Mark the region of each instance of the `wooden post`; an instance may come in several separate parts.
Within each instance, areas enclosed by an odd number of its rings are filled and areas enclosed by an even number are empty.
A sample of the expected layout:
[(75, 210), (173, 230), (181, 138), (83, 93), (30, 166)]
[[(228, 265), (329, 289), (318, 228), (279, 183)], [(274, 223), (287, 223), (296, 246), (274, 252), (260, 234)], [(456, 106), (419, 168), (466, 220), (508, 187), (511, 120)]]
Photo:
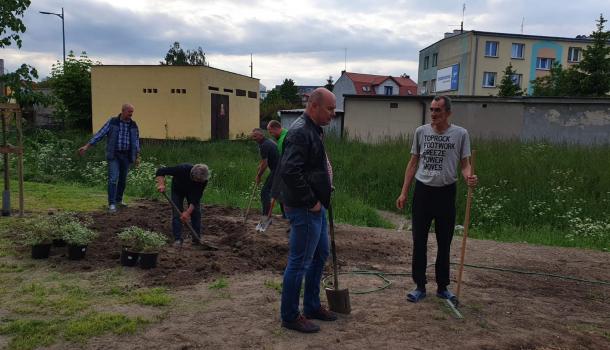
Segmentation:
[(2, 193), (2, 216), (11, 216), (10, 201), (10, 188), (9, 161), (8, 136), (7, 125), (9, 113), (3, 104), (0, 108), (0, 116), (2, 119), (2, 138), (3, 136), (2, 145), (3, 160), (4, 178), (4, 189)]
[(24, 186), (23, 155), (24, 151), (23, 144), (22, 119), (22, 115), (18, 112), (14, 112), (15, 117), (16, 121), (17, 131), (17, 139), (18, 155), (17, 153), (18, 161), (18, 166), (17, 173), (18, 171), (19, 194), (19, 216), (23, 218), (24, 212)]
[[(459, 267), (457, 289), (456, 293), (458, 300), (460, 299), (461, 285), (464, 264), (469, 225), (470, 221), (470, 212), (472, 200), (473, 192), (473, 187), (468, 186), (467, 198), (465, 215), (464, 224), (464, 228), (462, 240), (461, 253)], [(475, 168), (475, 159), (476, 151), (473, 149), (471, 159), (471, 165), (470, 174), (471, 176), (475, 174), (474, 170)]]

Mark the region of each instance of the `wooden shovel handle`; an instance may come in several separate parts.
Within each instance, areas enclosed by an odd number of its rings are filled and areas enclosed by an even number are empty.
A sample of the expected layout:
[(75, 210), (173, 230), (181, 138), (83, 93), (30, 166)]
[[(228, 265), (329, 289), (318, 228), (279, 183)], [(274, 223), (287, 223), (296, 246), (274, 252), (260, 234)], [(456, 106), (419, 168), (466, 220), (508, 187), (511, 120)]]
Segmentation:
[[(473, 191), (473, 187), (468, 185), (466, 207), (465, 209), (464, 228), (461, 249), (460, 261), (459, 265), (458, 278), (457, 286), (456, 295), (459, 301), (460, 296), (463, 271), (468, 233), (470, 220), (470, 214), (472, 201)], [(471, 160), (470, 176), (474, 175), (475, 163), (475, 159), (476, 151), (473, 149), (470, 162)]]

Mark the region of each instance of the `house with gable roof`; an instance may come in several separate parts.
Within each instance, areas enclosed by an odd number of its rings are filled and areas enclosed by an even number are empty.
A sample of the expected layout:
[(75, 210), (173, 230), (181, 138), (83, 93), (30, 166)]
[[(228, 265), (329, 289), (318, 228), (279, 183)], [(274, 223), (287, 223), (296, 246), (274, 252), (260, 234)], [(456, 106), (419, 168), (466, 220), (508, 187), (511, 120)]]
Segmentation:
[(398, 77), (379, 75), (357, 73), (342, 71), (342, 75), (336, 82), (334, 86), (333, 91), (337, 99), (336, 104), (338, 110), (344, 110), (344, 95), (369, 95), (404, 96), (417, 95), (417, 84), (407, 76), (405, 77)]

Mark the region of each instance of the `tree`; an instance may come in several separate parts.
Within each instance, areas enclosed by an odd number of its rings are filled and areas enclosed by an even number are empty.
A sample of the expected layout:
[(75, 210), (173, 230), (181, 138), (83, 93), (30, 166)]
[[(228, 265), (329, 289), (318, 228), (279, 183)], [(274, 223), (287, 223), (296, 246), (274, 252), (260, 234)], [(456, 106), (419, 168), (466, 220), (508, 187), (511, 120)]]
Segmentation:
[(29, 6), (31, 2), (30, 0), (3, 0), (0, 3), (0, 48), (10, 46), (14, 41), (18, 48), (21, 48), (22, 42), (21, 38), (19, 34), (25, 32), (26, 28), (21, 19), (25, 11)]
[(91, 127), (91, 68), (93, 65), (100, 64), (100, 62), (93, 62), (83, 50), (79, 58), (75, 56), (73, 51), (70, 51), (65, 63), (58, 62), (53, 65), (49, 82), (50, 85), (53, 90), (53, 94), (57, 99), (55, 107), (57, 115), (70, 125), (87, 129)]
[(332, 76), (329, 76), (329, 77), (325, 86), (324, 87), (330, 91), (333, 91), (334, 87), (334, 81)]
[(298, 90), (293, 80), (291, 79), (285, 79), (283, 83), (279, 86), (279, 94), (283, 100), (292, 104), (298, 105), (301, 103), (301, 99), (298, 95)]
[(498, 96), (510, 97), (513, 96), (520, 96), (524, 93), (519, 86), (514, 82), (513, 77), (517, 75), (517, 71), (513, 70), (512, 64), (509, 64), (503, 73), (503, 77), (499, 86)]
[(180, 42), (174, 42), (174, 43), (167, 53), (165, 57), (165, 61), (160, 62), (161, 65), (175, 65), (179, 66), (194, 65), (198, 65), (207, 66), (208, 64), (206, 60), (205, 54), (200, 46), (195, 50), (188, 50), (185, 52), (180, 46)]
[(590, 37), (593, 39), (593, 43), (583, 50), (583, 59), (574, 67), (584, 74), (580, 83), (580, 93), (585, 96), (605, 96), (610, 90), (610, 46), (607, 45), (610, 40), (610, 31), (604, 31), (604, 24), (607, 22), (601, 13), (597, 23), (597, 30), (592, 33)]
[(550, 74), (546, 76), (537, 78), (531, 82), (532, 84), (532, 96), (582, 96), (581, 82), (585, 75), (572, 67), (566, 70), (564, 70), (561, 64), (555, 61), (552, 65), (550, 70)]
[(38, 79), (38, 74), (35, 68), (26, 64), (22, 64), (15, 72), (9, 73), (0, 77), (0, 81), (7, 86), (10, 90), (9, 96), (0, 96), (0, 102), (7, 102), (11, 99), (15, 99), (15, 100), (22, 110), (33, 106), (36, 104), (48, 105), (50, 103), (50, 99), (40, 92), (35, 90), (35, 86), (34, 79)]

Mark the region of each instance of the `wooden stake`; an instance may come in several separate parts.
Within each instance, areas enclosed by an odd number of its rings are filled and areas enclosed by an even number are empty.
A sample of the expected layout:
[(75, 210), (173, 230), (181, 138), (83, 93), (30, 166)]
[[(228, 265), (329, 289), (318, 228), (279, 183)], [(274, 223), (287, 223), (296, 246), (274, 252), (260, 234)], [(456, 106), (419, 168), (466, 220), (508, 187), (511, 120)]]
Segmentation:
[[(467, 193), (467, 198), (465, 215), (464, 222), (464, 228), (462, 241), (461, 252), (459, 267), (457, 289), (456, 294), (459, 301), (460, 298), (461, 284), (464, 264), (469, 225), (470, 221), (470, 214), (472, 199), (473, 191), (473, 187), (469, 186)], [(475, 163), (475, 159), (476, 151), (473, 149), (471, 157), (471, 163), (470, 176), (474, 175)]]
[(17, 145), (20, 151), (17, 156), (18, 158), (18, 172), (19, 194), (19, 216), (23, 218), (24, 212), (24, 168), (23, 143), (22, 120), (22, 116), (20, 112), (15, 112), (16, 123), (17, 129)]

